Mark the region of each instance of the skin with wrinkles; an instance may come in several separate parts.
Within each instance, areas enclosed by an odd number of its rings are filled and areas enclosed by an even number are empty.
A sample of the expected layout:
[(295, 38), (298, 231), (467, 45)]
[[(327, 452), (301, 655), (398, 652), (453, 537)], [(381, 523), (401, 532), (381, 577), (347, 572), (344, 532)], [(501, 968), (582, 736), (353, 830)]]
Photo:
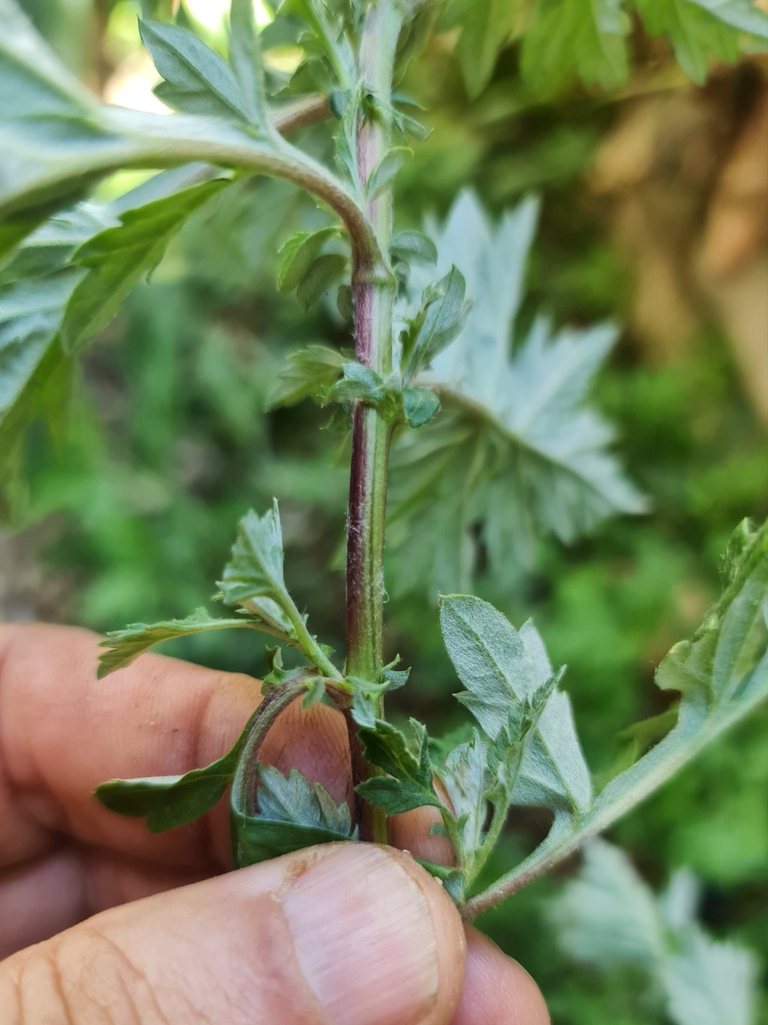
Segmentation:
[[(104, 683), (95, 681), (96, 638), (87, 632), (56, 627), (0, 627), (0, 959), (0, 1025), (135, 1023), (146, 1025), (228, 1021), (232, 1025), (287, 1021), (302, 1025), (543, 1025), (549, 1020), (540, 993), (525, 972), (473, 929), (465, 930), (445, 893), (407, 854), (363, 844), (327, 845), (230, 874), (227, 809), (224, 801), (199, 822), (153, 837), (141, 821), (115, 816), (92, 799), (92, 788), (107, 777), (185, 772), (225, 753), (260, 699), (258, 682), (245, 676), (220, 673), (149, 654)], [(295, 704), (279, 718), (264, 747), (264, 758), (284, 771), (293, 766), (328, 788), (337, 800), (352, 798), (347, 737), (342, 717), (322, 705), (305, 711)], [(393, 842), (420, 856), (449, 861), (445, 839), (427, 836), (435, 809), (419, 809), (394, 823)]]

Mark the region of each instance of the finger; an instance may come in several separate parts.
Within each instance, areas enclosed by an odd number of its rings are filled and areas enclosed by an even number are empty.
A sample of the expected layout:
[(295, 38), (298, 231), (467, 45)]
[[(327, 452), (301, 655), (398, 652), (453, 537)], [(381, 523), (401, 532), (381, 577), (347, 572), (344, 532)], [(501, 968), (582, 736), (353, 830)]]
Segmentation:
[(464, 986), (459, 1006), (451, 1025), (549, 1025), (550, 1019), (542, 994), (531, 977), (520, 964), (508, 957), (486, 937), (473, 928), (467, 928), (467, 956)]
[(390, 842), (401, 850), (408, 851), (418, 859), (448, 866), (455, 864), (455, 852), (451, 843), (444, 835), (431, 835), (432, 826), (442, 824), (442, 818), (438, 809), (430, 806), (425, 806), (389, 818)]
[(316, 848), (108, 911), (44, 944), (33, 947), (0, 964), (0, 1006), (10, 1009), (10, 1021), (132, 1021), (140, 1025), (182, 1021), (187, 1025), (226, 1021), (230, 1025), (251, 1025), (255, 1022), (289, 1022), (293, 1025), (448, 1025), (458, 1002), (465, 960), (464, 930), (455, 909), (441, 888), (408, 857), (390, 849), (361, 844), (340, 844)]
[[(105, 779), (182, 773), (217, 759), (231, 746), (261, 698), (258, 683), (247, 676), (217, 672), (159, 656), (146, 655), (106, 680), (96, 680), (98, 637), (86, 631), (44, 626), (0, 626), (0, 869), (44, 854), (64, 834), (89, 844), (175, 867), (221, 869), (230, 865), (226, 806), (223, 802), (199, 823), (152, 837), (143, 822), (118, 816), (102, 807), (92, 796), (93, 789)], [(311, 780), (322, 782), (339, 801), (349, 795), (348, 741), (341, 716), (320, 704), (306, 712), (295, 705), (278, 719), (263, 750), (264, 758), (284, 767), (296, 766)]]

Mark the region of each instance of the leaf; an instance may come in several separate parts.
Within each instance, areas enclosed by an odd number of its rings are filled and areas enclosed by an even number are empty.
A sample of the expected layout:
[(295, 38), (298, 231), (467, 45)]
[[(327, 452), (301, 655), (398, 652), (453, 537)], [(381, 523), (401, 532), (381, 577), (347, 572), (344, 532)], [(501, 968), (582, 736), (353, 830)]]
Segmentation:
[(111, 780), (97, 787), (94, 794), (101, 803), (111, 810), (130, 817), (145, 817), (150, 832), (157, 833), (190, 823), (205, 814), (218, 802), (233, 779), (242, 746), (250, 725), (250, 721), (237, 742), (227, 754), (204, 768), (192, 770), (182, 775), (153, 777), (121, 780)]
[(404, 388), (403, 393), (403, 407), (406, 420), (412, 428), (418, 428), (427, 424), (436, 416), (440, 409), (440, 401), (437, 395), (429, 389), (419, 388)]
[(443, 807), (433, 788), (433, 772), (428, 752), (428, 739), (425, 727), (412, 718), (409, 722), (410, 739), (391, 724), (378, 719), (369, 727), (362, 728), (358, 734), (364, 745), (364, 758), (371, 764), (379, 768), (389, 775), (372, 777), (358, 786), (355, 790), (374, 805), (387, 808), (387, 815), (395, 815), (423, 806)]
[[(673, 730), (640, 759), (606, 785), (586, 814), (570, 820), (557, 813), (551, 834), (536, 851), (498, 881), (489, 893), (471, 899), (465, 913), (470, 916), (497, 902), (500, 894), (508, 895), (579, 848), (651, 794), (733, 724), (747, 715), (768, 698), (768, 521), (760, 529), (740, 527), (729, 550), (729, 578), (720, 600), (691, 639), (675, 645), (657, 669), (657, 681), (662, 688), (681, 690), (679, 719)], [(545, 669), (543, 648), (535, 655), (542, 675)], [(540, 735), (548, 726), (544, 719), (549, 711), (549, 704), (542, 715)], [(534, 654), (536, 646), (529, 641), (530, 652)], [(521, 772), (520, 786), (527, 785)]]
[(402, 168), (413, 156), (413, 151), (406, 147), (392, 147), (383, 155), (371, 172), (366, 182), (365, 191), (366, 198), (370, 201), (377, 197), (390, 186), (394, 179)]
[(204, 608), (198, 608), (194, 613), (182, 620), (173, 620), (150, 625), (144, 624), (133, 624), (121, 630), (110, 632), (100, 646), (109, 649), (99, 656), (98, 678), (100, 679), (119, 669), (126, 667), (140, 655), (156, 644), (176, 638), (206, 631), (233, 628), (243, 628), (258, 629), (260, 625), (244, 617), (233, 619), (223, 619), (210, 617)]
[(306, 398), (311, 398), (322, 403), (326, 394), (340, 377), (345, 360), (342, 353), (324, 346), (314, 344), (290, 354), (288, 358), (288, 364), (278, 375), (269, 403), (269, 409), (293, 405)]
[(330, 226), (311, 233), (299, 232), (286, 241), (279, 251), (280, 259), (278, 270), (278, 290), (287, 294), (296, 289), (320, 253), (326, 241), (340, 236), (338, 227)]
[(410, 381), (461, 333), (471, 308), (471, 303), (465, 302), (465, 278), (453, 265), (443, 279), (425, 293), (423, 315), (418, 324), (404, 370), (404, 378)]
[(233, 809), (231, 813), (236, 866), (243, 867), (317, 844), (347, 840), (354, 838), (349, 808), (345, 801), (337, 804), (326, 790), (318, 783), (311, 785), (295, 768), (285, 776), (273, 766), (259, 766), (258, 814), (249, 816)]
[(406, 736), (392, 724), (382, 720), (377, 720), (374, 728), (364, 728), (359, 731), (359, 737), (363, 741), (366, 760), (396, 779), (410, 781), (427, 791), (432, 792), (432, 769), (428, 753), (428, 737), (425, 727), (415, 719), (409, 719), (410, 738)]
[(643, 880), (626, 854), (621, 849), (596, 838), (585, 847), (583, 864), (576, 878), (565, 886), (563, 892), (550, 908), (549, 918), (561, 947), (571, 958), (607, 969), (625, 966), (638, 966), (654, 974), (665, 952), (666, 942), (663, 925), (653, 893)]
[(194, 34), (178, 26), (154, 21), (141, 21), (140, 26), (141, 37), (158, 71), (165, 81), (155, 88), (155, 92), (164, 103), (183, 113), (209, 115), (230, 120), (242, 121), (248, 119), (247, 109), (236, 76), (225, 60)]
[(298, 770), (292, 768), (286, 777), (275, 766), (263, 765), (258, 768), (259, 787), (257, 796), (260, 816), (268, 820), (289, 822), (299, 825), (332, 830), (347, 837), (351, 835), (352, 829), (350, 810), (346, 802), (336, 803), (326, 789), (318, 783), (311, 785)]
[[(277, 501), (274, 499), (272, 509), (260, 517), (251, 509), (240, 522), (229, 562), (225, 567), (222, 580), (218, 583), (224, 603), (229, 606), (240, 605), (253, 614), (273, 618), (289, 633), (291, 628), (279, 607), (286, 593), (284, 578), (282, 534)], [(274, 604), (264, 605), (264, 599)]]
[(439, 777), (447, 793), (457, 828), (453, 838), (462, 867), (467, 866), (483, 847), (488, 815), (488, 791), (491, 784), (488, 765), (489, 753), (488, 745), (475, 729), (471, 740), (454, 749), (439, 770)]
[(405, 230), (396, 233), (392, 238), (389, 247), (390, 254), (393, 258), (406, 261), (415, 260), (434, 264), (437, 260), (437, 250), (433, 241), (421, 231)]
[[(504, 729), (510, 729), (510, 717), (516, 717), (518, 704), (533, 695), (552, 678), (553, 672), (540, 637), (529, 621), (518, 633), (505, 617), (489, 604), (473, 596), (455, 595), (441, 598), (440, 621), (445, 645), (459, 677), (468, 690), (458, 697), (469, 708), (492, 740), (496, 740)], [(523, 759), (513, 797), (515, 804), (545, 805), (557, 810), (567, 810), (578, 816), (586, 812), (593, 801), (589, 771), (580, 748), (567, 695), (554, 689), (543, 709)]]
[(693, 928), (685, 937), (680, 952), (668, 959), (663, 972), (664, 986), (667, 997), (667, 1012), (675, 1025), (720, 1025), (726, 1021), (731, 1025), (753, 1025), (758, 994), (759, 965), (755, 956), (751, 951), (734, 944), (713, 941), (701, 929)]
[(716, 15), (704, 9), (704, 5), (692, 0), (671, 0), (666, 4), (660, 5), (652, 0), (634, 0), (646, 30), (653, 36), (664, 35), (668, 37), (678, 61), (687, 75), (698, 84), (703, 84), (707, 79), (711, 63), (716, 60), (732, 63), (738, 58), (740, 50), (739, 34)]
[[(665, 1009), (674, 1025), (753, 1025), (758, 973), (755, 956), (744, 948), (711, 940), (695, 920), (697, 897), (695, 880), (682, 871), (674, 876), (666, 893), (656, 897), (623, 851), (600, 839), (586, 845), (582, 869), (550, 907), (549, 916), (560, 945), (571, 958), (606, 971), (625, 966), (641, 971), (646, 979), (650, 1010), (656, 1004), (660, 1012)], [(670, 903), (683, 897), (683, 913), (670, 914)]]
[(134, 141), (104, 129), (100, 122), (100, 104), (61, 64), (12, 0), (0, 0), (0, 197), (0, 219), (3, 223), (2, 240), (4, 248), (16, 243), (45, 218), (80, 198), (96, 180), (112, 169), (129, 163), (140, 148)]
[(518, 4), (511, 0), (459, 0), (453, 6), (451, 21), (460, 25), (461, 33), (457, 46), (457, 50), (468, 95), (473, 99), (478, 97), (490, 82), (500, 51), (511, 39), (518, 11)]
[(556, 3), (546, 0), (535, 0), (531, 11), (522, 43), (521, 68), (524, 81), (536, 94), (551, 95), (577, 78), (584, 86), (615, 90), (625, 82), (629, 72), (626, 39), (631, 27), (630, 19), (622, 9), (622, 0), (593, 0), (586, 5), (580, 0), (560, 0)]
[[(554, 331), (547, 319), (538, 318), (526, 337), (510, 354), (514, 325), (523, 295), (525, 266), (535, 230), (538, 203), (528, 199), (506, 214), (495, 229), (490, 225), (474, 193), (464, 191), (456, 201), (443, 228), (428, 226), (439, 252), (438, 273), (444, 273), (454, 262), (464, 275), (474, 304), (457, 339), (432, 359), (431, 369), (417, 376), (414, 383), (427, 385), (440, 395), (442, 411), (438, 425), (422, 432), (403, 434), (392, 455), (392, 505), (395, 517), (403, 520), (403, 537), (422, 553), (433, 552), (432, 563), (409, 573), (415, 554), (399, 560), (398, 586), (438, 587), (445, 592), (468, 588), (479, 525), (491, 571), (512, 559), (529, 566), (535, 538), (540, 532), (553, 532), (566, 544), (593, 530), (607, 517), (621, 513), (641, 514), (648, 505), (624, 475), (611, 449), (613, 430), (586, 402), (589, 390), (617, 335), (612, 325)], [(423, 268), (413, 267), (407, 298), (402, 301), (397, 315), (418, 328), (420, 293), (429, 278)], [(447, 517), (449, 506), (458, 521), (450, 528), (462, 541), (452, 556), (437, 545), (437, 519)], [(462, 552), (463, 579), (457, 572), (457, 552)], [(405, 340), (405, 353), (415, 331), (412, 326)], [(441, 485), (450, 476), (451, 490)], [(432, 479), (432, 489), (421, 486)]]
[(248, 120), (261, 128), (264, 133), (269, 132), (270, 124), (267, 103), (259, 35), (255, 21), (253, 0), (231, 0), (230, 49), (230, 62), (238, 83), (244, 110)]
[(130, 291), (142, 276), (152, 271), (160, 261), (170, 240), (179, 231), (191, 214), (228, 184), (228, 180), (218, 180), (197, 185), (122, 214), (120, 226), (109, 228), (85, 242), (72, 257), (73, 264), (89, 271), (75, 288), (68, 303), (61, 331), (62, 343), (66, 351), (77, 351), (108, 324)]
[(318, 257), (312, 264), (298, 285), (297, 296), (300, 306), (305, 313), (342, 277), (346, 270), (348, 262), (347, 257), (337, 254), (325, 254)]

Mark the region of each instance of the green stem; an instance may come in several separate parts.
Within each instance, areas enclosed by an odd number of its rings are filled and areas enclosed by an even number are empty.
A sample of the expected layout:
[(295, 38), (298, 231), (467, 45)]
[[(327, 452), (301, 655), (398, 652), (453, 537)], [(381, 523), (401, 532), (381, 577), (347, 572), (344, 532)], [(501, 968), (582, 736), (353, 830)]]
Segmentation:
[[(300, 677), (291, 679), (268, 693), (248, 724), (248, 731), (240, 755), (231, 790), (230, 803), (232, 811), (246, 816), (253, 815), (256, 809), (256, 779), (259, 753), (266, 736), (280, 714), (305, 692), (307, 678)], [(240, 866), (237, 832), (233, 829), (233, 851), (236, 867)]]
[(309, 633), (304, 620), (293, 600), (288, 595), (288, 601), (283, 603), (284, 610), (294, 628), (299, 647), (311, 662), (329, 679), (340, 679), (339, 671), (325, 654), (315, 638)]
[[(765, 685), (757, 688), (751, 696), (718, 714), (680, 720), (676, 728), (642, 759), (610, 784), (597, 799), (592, 809), (569, 829), (556, 820), (550, 835), (533, 854), (487, 889), (470, 899), (461, 911), (465, 920), (471, 920), (494, 907), (576, 852), (585, 842), (602, 832), (661, 786), (694, 758), (710, 743), (766, 700), (768, 689)], [(631, 776), (631, 785), (619, 788), (616, 783)]]
[[(384, 544), (388, 466), (392, 429), (375, 408), (359, 404), (354, 412), (347, 540), (347, 674), (372, 680), (383, 663)], [(378, 0), (369, 6), (362, 30), (359, 57), (363, 88), (373, 96), (376, 113), (366, 118), (357, 131), (357, 161), (362, 188), (390, 144), (391, 128), (388, 113), (396, 48), (404, 14), (396, 0)], [(395, 282), (387, 262), (381, 257), (368, 273), (353, 275), (356, 360), (385, 377), (392, 371), (392, 328)], [(376, 236), (380, 253), (386, 253), (392, 227), (392, 194), (390, 189), (366, 204), (366, 212)], [(368, 805), (362, 826), (365, 837), (386, 844), (388, 837), (385, 810)], [(378, 770), (366, 765), (361, 772), (364, 779)]]

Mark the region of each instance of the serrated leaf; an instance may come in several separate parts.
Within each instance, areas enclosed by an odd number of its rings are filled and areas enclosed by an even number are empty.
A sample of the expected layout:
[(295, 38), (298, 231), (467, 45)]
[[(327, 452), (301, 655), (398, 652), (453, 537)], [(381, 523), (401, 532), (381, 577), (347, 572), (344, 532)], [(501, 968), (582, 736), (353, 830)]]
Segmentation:
[(459, 746), (452, 751), (439, 771), (439, 777), (446, 790), (452, 811), (457, 824), (456, 844), (460, 862), (468, 862), (482, 848), (485, 837), (485, 828), (488, 815), (488, 803), (487, 796), (490, 784), (488, 760), (489, 752), (488, 744), (475, 729), (471, 740)]
[(339, 352), (320, 345), (311, 345), (289, 355), (288, 364), (278, 375), (269, 403), (270, 409), (293, 405), (306, 398), (323, 401), (326, 394), (340, 377), (345, 360), (344, 356)]
[(309, 268), (299, 284), (297, 290), (297, 298), (303, 311), (307, 312), (344, 274), (347, 268), (347, 257), (337, 254), (325, 254), (318, 257)]
[(235, 867), (242, 868), (320, 844), (341, 842), (352, 838), (334, 831), (310, 826), (300, 825), (290, 822), (266, 820), (260, 817), (246, 816), (240, 813), (232, 813), (233, 844)]
[(200, 818), (216, 804), (232, 781), (244, 740), (249, 728), (250, 722), (230, 751), (220, 759), (203, 768), (192, 770), (182, 775), (152, 777), (109, 781), (98, 786), (94, 792), (98, 800), (109, 809), (125, 816), (146, 818), (149, 831), (156, 833), (179, 827)]
[[(398, 565), (397, 584), (403, 590), (415, 585), (450, 591), (469, 586), (478, 523), (481, 527), (491, 571), (512, 558), (526, 566), (531, 562), (534, 540), (542, 531), (553, 532), (566, 544), (593, 530), (609, 515), (644, 512), (647, 502), (624, 476), (611, 450), (612, 429), (586, 403), (589, 390), (617, 335), (611, 324), (580, 331), (554, 331), (546, 318), (536, 320), (527, 337), (510, 353), (514, 325), (523, 294), (525, 268), (536, 225), (537, 203), (528, 199), (504, 216), (498, 227), (492, 229), (474, 193), (464, 192), (456, 201), (443, 227), (428, 226), (439, 252), (438, 273), (444, 273), (455, 262), (466, 277), (468, 294), (475, 300), (460, 336), (432, 360), (431, 370), (415, 380), (433, 388), (441, 398), (442, 412), (438, 425), (421, 433), (405, 433), (398, 441), (392, 459), (392, 505), (395, 517), (402, 519), (409, 553)], [(406, 359), (419, 321), (420, 292), (429, 280), (424, 269), (416, 266), (399, 316), (413, 325), (403, 340)], [(450, 554), (437, 545), (438, 518), (445, 519), (450, 508), (457, 522), (451, 524), (452, 536), (462, 538)], [(442, 485), (450, 476), (451, 488)]]
[(524, 81), (536, 93), (549, 96), (576, 79), (586, 86), (613, 90), (624, 84), (629, 72), (626, 39), (631, 27), (630, 19), (622, 7), (622, 0), (594, 0), (586, 5), (580, 0), (559, 0), (558, 4), (547, 0), (535, 0), (527, 22), (522, 44), (521, 69)]
[(250, 604), (255, 599), (269, 599), (279, 603), (286, 592), (284, 579), (282, 534), (277, 501), (273, 500), (272, 509), (260, 517), (251, 509), (240, 522), (230, 559), (225, 568), (222, 580), (218, 583), (224, 603), (230, 606), (240, 605), (250, 610)]
[(464, 277), (456, 267), (452, 266), (446, 275), (425, 293), (423, 315), (419, 320), (404, 368), (404, 378), (409, 381), (428, 365), (462, 332), (472, 304), (465, 300), (466, 283)]
[[(530, 621), (518, 633), (505, 617), (485, 601), (470, 596), (455, 595), (441, 598), (440, 621), (446, 649), (467, 692), (459, 696), (493, 741), (508, 727), (518, 704), (534, 695), (541, 686), (549, 683), (553, 672), (541, 639)], [(593, 799), (589, 771), (579, 744), (567, 695), (554, 689), (541, 713), (523, 758), (513, 796), (514, 803), (546, 806), (580, 815), (588, 810)]]
[(727, 1021), (729, 1025), (754, 1025), (758, 993), (759, 965), (755, 956), (751, 951), (734, 944), (714, 941), (698, 928), (692, 928), (684, 938), (679, 953), (668, 958), (663, 969), (663, 980), (667, 1001), (667, 1012), (674, 1025), (719, 1025)]
[(332, 830), (347, 837), (353, 832), (349, 807), (344, 800), (337, 804), (325, 788), (318, 783), (310, 784), (298, 770), (292, 769), (285, 776), (275, 766), (261, 764), (258, 768), (259, 787), (257, 797), (260, 817), (274, 821), (290, 822), (299, 825)]
[(318, 783), (311, 785), (295, 768), (285, 776), (274, 766), (259, 766), (258, 813), (250, 816), (233, 809), (231, 814), (236, 866), (243, 867), (317, 844), (349, 840), (354, 837), (350, 812), (346, 802), (336, 803), (328, 792)]
[(209, 115), (235, 121), (249, 120), (237, 79), (226, 61), (193, 33), (176, 25), (151, 21), (141, 21), (140, 26), (141, 37), (158, 71), (165, 81), (156, 88), (155, 92), (162, 101), (183, 113)]
[(356, 792), (361, 795), (374, 806), (385, 808), (388, 816), (401, 814), (428, 805), (440, 807), (440, 803), (434, 794), (431, 795), (421, 787), (414, 783), (383, 776), (376, 776), (356, 786)]
[(365, 191), (367, 200), (373, 200), (389, 187), (401, 169), (413, 156), (413, 151), (406, 147), (391, 147), (382, 157), (373, 169), (366, 182)]
[(66, 351), (77, 351), (109, 323), (127, 295), (139, 280), (154, 269), (163, 257), (168, 244), (195, 211), (230, 183), (226, 180), (216, 180), (195, 186), (122, 214), (120, 226), (109, 228), (85, 242), (72, 257), (73, 264), (87, 270), (87, 274), (77, 285), (68, 303), (61, 331), (62, 343)]
[(258, 629), (258, 624), (244, 617), (233, 619), (223, 619), (211, 617), (204, 608), (199, 608), (186, 619), (166, 621), (150, 625), (144, 624), (133, 624), (121, 630), (110, 632), (100, 646), (109, 649), (99, 656), (98, 679), (103, 678), (113, 672), (129, 665), (140, 655), (159, 643), (180, 637), (213, 630), (236, 628)]
[[(583, 865), (577, 877), (568, 882), (561, 896), (551, 905), (549, 916), (561, 947), (575, 960), (608, 972), (626, 966), (645, 975), (650, 1006), (665, 1010), (675, 1025), (752, 1025), (757, 984), (756, 961), (750, 950), (711, 940), (695, 920), (697, 897), (696, 882), (687, 872), (676, 872), (666, 893), (657, 898), (624, 852), (603, 840), (592, 840), (585, 848)], [(685, 904), (671, 915), (670, 901)]]
[(404, 230), (394, 234), (389, 245), (389, 251), (393, 258), (406, 261), (415, 260), (434, 264), (437, 260), (437, 250), (433, 241), (422, 232), (413, 230)]
[(409, 719), (410, 737), (406, 737), (403, 733), (390, 723), (378, 719), (374, 728), (364, 728), (359, 731), (359, 735), (364, 745), (366, 760), (395, 778), (410, 781), (428, 791), (432, 791), (432, 770), (428, 752), (428, 739), (425, 727), (415, 719)]
[(238, 84), (245, 114), (252, 123), (259, 126), (265, 133), (269, 130), (269, 117), (265, 90), (264, 75), (258, 29), (255, 22), (253, 0), (232, 0), (230, 18), (230, 62)]
[(325, 243), (331, 239), (339, 236), (339, 229), (333, 225), (314, 232), (298, 232), (284, 243), (279, 252), (280, 260), (278, 268), (278, 290), (286, 294), (297, 288), (319, 255)]
[(585, 847), (583, 864), (577, 877), (566, 885), (562, 894), (552, 905), (549, 917), (555, 929), (559, 944), (573, 959), (607, 968), (634, 965), (654, 973), (665, 951), (665, 938), (663, 926), (653, 894), (625, 853), (618, 848), (597, 838)]
[(403, 406), (405, 418), (409, 425), (416, 429), (426, 425), (436, 416), (440, 409), (440, 401), (437, 395), (429, 389), (409, 387), (403, 390)]

